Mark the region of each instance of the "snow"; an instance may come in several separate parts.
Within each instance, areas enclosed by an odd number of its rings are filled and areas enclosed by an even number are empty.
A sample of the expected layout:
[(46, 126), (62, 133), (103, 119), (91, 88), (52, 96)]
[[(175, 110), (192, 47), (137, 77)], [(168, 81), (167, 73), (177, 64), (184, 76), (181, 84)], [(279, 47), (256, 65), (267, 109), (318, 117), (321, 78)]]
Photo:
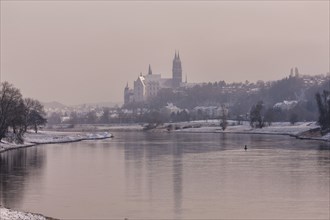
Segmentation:
[(38, 133), (28, 132), (27, 132), (24, 137), (25, 143), (23, 144), (18, 144), (10, 143), (3, 141), (0, 144), (0, 153), (7, 150), (25, 147), (32, 146), (39, 144), (65, 143), (70, 142), (75, 142), (85, 140), (94, 140), (101, 139), (110, 138), (113, 136), (111, 133), (107, 132), (83, 133), (85, 132), (56, 132), (42, 131)]
[(327, 134), (321, 137), (321, 139), (326, 141), (330, 141), (330, 133)]
[(2, 207), (0, 207), (0, 219), (3, 220), (45, 220), (47, 219), (43, 216), (39, 214), (32, 214), (34, 213), (16, 211)]
[[(112, 133), (106, 132), (85, 133), (83, 132), (58, 132), (42, 131), (38, 133), (28, 132), (24, 135), (25, 140), (25, 144), (19, 144), (9, 143), (5, 141), (0, 142), (0, 153), (8, 150), (37, 145), (38, 144), (60, 143), (73, 142), (85, 140), (93, 140), (109, 138), (113, 137)], [(20, 212), (5, 208), (0, 206), (0, 219), (3, 220), (47, 220), (44, 216), (27, 212)]]
[(234, 121), (228, 121), (229, 125), (224, 132), (222, 131), (219, 125), (219, 120), (211, 120), (209, 121), (196, 121), (190, 122), (176, 123), (174, 124), (180, 127), (186, 127), (191, 126), (192, 128), (181, 129), (178, 131), (184, 131), (188, 132), (192, 131), (197, 132), (217, 132), (234, 133), (245, 132), (243, 133), (274, 134), (283, 134), (296, 135), (302, 132), (312, 129), (320, 127), (313, 122), (300, 122), (293, 125), (287, 122), (280, 122), (274, 123), (270, 126), (266, 126), (261, 129), (259, 128), (251, 128), (248, 122), (243, 122), (240, 126)]
[[(261, 129), (251, 128), (248, 122), (244, 121), (238, 126), (236, 121), (228, 120), (229, 125), (225, 131), (222, 131), (219, 125), (219, 120), (209, 120), (205, 121), (202, 120), (198, 121), (185, 122), (173, 123), (166, 123), (163, 128), (166, 128), (169, 124), (179, 128), (174, 132), (214, 133), (236, 133), (259, 134), (267, 134), (290, 135), (298, 136), (302, 133), (320, 127), (314, 122), (299, 122), (292, 126), (289, 122), (281, 122), (273, 123), (271, 126), (267, 126)], [(31, 132), (26, 133), (25, 138), (25, 144), (14, 144), (6, 142), (0, 142), (0, 153), (7, 150), (36, 145), (38, 144), (59, 143), (72, 142), (86, 140), (95, 140), (113, 137), (111, 133), (107, 132), (83, 133), (85, 132), (64, 132), (42, 131), (36, 134)], [(35, 214), (26, 212), (21, 212), (8, 209), (0, 206), (0, 220), (43, 220), (47, 218), (39, 214)], [(115, 126), (121, 130), (141, 130), (141, 125), (126, 126), (122, 126)], [(329, 133), (321, 137), (309, 138), (312, 139), (330, 141), (330, 133)]]
[(272, 107), (274, 108), (278, 108), (282, 110), (289, 110), (295, 107), (298, 103), (299, 102), (295, 100), (293, 101), (289, 101), (283, 100), (285, 101), (277, 103)]
[[(300, 138), (314, 139), (317, 140), (330, 141), (330, 134), (325, 135), (321, 137), (306, 137), (300, 135), (303, 133), (320, 127), (314, 122), (299, 122), (292, 126), (289, 122), (275, 122), (270, 126), (266, 126), (262, 128), (251, 128), (249, 122), (243, 121), (241, 125), (237, 125), (237, 122), (228, 120), (229, 126), (223, 132), (219, 125), (219, 120), (210, 120), (208, 121), (198, 121), (186, 122), (172, 123), (173, 127), (180, 128), (175, 130), (175, 132), (181, 132), (204, 133), (234, 133), (257, 134), (264, 134), (287, 135), (296, 136)], [(170, 125), (169, 123), (164, 126)]]
[(166, 105), (165, 108), (169, 113), (173, 113), (174, 112), (175, 113), (180, 112), (183, 110), (179, 108), (176, 106), (172, 104), (174, 103), (167, 103), (167, 107)]
[(104, 125), (96, 126), (95, 129), (99, 130), (108, 129), (106, 130), (119, 131), (142, 131), (143, 127), (142, 128), (141, 124), (131, 123), (133, 124), (124, 124), (108, 125)]
[(25, 138), (26, 143), (27, 142), (39, 144), (52, 143), (61, 143), (85, 140), (103, 139), (112, 137), (112, 135), (108, 132), (85, 133), (82, 132), (41, 132), (36, 134), (34, 133), (28, 133)]

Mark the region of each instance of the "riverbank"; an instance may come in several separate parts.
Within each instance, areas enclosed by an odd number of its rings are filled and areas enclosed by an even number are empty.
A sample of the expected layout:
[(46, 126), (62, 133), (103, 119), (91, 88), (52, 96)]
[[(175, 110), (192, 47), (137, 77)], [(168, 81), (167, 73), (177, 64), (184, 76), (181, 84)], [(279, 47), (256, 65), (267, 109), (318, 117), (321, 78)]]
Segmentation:
[(6, 208), (0, 206), (0, 219), (3, 220), (57, 220), (57, 219), (49, 217), (43, 216), (44, 215), (34, 213), (17, 211)]
[[(210, 121), (198, 121), (166, 124), (158, 128), (152, 130), (149, 132), (168, 132), (167, 130), (168, 124), (174, 127), (170, 132), (205, 133), (230, 133), (253, 134), (264, 134), (285, 135), (298, 136), (311, 134), (313, 138), (317, 133), (312, 135), (312, 131), (318, 128), (317, 124), (310, 122), (301, 122), (291, 126), (290, 123), (274, 123), (270, 126), (260, 129), (252, 129), (247, 122), (239, 125), (234, 121), (229, 121), (229, 125), (225, 131), (222, 131), (219, 126), (219, 122), (216, 120)], [(36, 134), (32, 132), (28, 132), (25, 136), (26, 141), (31, 144), (31, 146), (38, 144), (55, 143), (61, 143), (85, 140), (101, 139), (113, 136), (108, 132), (90, 132), (86, 133), (69, 131), (65, 132), (41, 131), (40, 133)], [(0, 219), (25, 219), (29, 220), (42, 219), (52, 219), (36, 214), (16, 211), (0, 207)], [(330, 136), (328, 133), (328, 141), (330, 140)], [(21, 146), (26, 148), (26, 145)], [(126, 135), (124, 132), (122, 135)]]
[(123, 132), (123, 131), (127, 132), (132, 131), (142, 131), (143, 127), (141, 124), (135, 123), (131, 123), (129, 124), (79, 124), (73, 125), (67, 124), (63, 124), (48, 126), (47, 125), (46, 130), (50, 131), (65, 132), (95, 132), (110, 131), (115, 132), (113, 131), (119, 132)]
[[(197, 121), (165, 123), (154, 128), (147, 130), (149, 132), (178, 132), (201, 133), (226, 133), (249, 134), (260, 134), (283, 135), (287, 135), (301, 139), (305, 139), (322, 141), (326, 141), (330, 142), (330, 133), (322, 136), (320, 132), (319, 127), (316, 122), (298, 122), (292, 125), (288, 122), (275, 122), (270, 125), (267, 125), (261, 129), (257, 128), (251, 128), (251, 127), (248, 121), (242, 121), (240, 122), (232, 120), (228, 120), (228, 125), (224, 132), (219, 125), (220, 124), (219, 120), (199, 120)], [(129, 132), (144, 131), (145, 124), (144, 126), (136, 123), (130, 124), (106, 124), (90, 125), (86, 124), (76, 125), (73, 127), (66, 125), (58, 125), (46, 128), (51, 131), (80, 132), (100, 132), (104, 131), (121, 132)]]
[(228, 121), (228, 126), (224, 131), (220, 128), (219, 124), (219, 120), (209, 120), (207, 121), (194, 121), (190, 122), (168, 123), (158, 127), (150, 130), (150, 132), (164, 132), (168, 131), (173, 132), (201, 133), (226, 133), (249, 134), (288, 135), (300, 139), (307, 139), (312, 140), (325, 141), (330, 142), (330, 133), (322, 136), (318, 125), (314, 122), (299, 122), (292, 126), (289, 122), (276, 122), (262, 128), (251, 128), (249, 122), (244, 122), (238, 123), (235, 121)]
[(76, 142), (86, 140), (96, 140), (110, 138), (114, 136), (111, 133), (107, 132), (92, 132), (94, 133), (86, 132), (67, 132), (47, 131), (40, 131), (39, 133), (29, 132), (27, 132), (24, 136), (24, 140), (25, 140), (24, 144), (18, 144), (6, 142), (4, 139), (0, 144), (0, 153), (10, 150), (38, 145), (43, 144), (50, 144), (65, 143)]
[[(112, 133), (106, 132), (95, 132), (91, 133), (81, 132), (67, 132), (45, 131), (40, 131), (39, 133), (27, 132), (24, 136), (25, 144), (16, 144), (3, 141), (0, 144), (0, 153), (10, 150), (21, 148), (29, 147), (42, 144), (51, 144), (64, 143), (77, 142), (85, 140), (97, 140), (109, 138), (113, 137)], [(3, 220), (55, 220), (54, 218), (48, 217), (43, 216), (43, 215), (26, 212), (17, 211), (6, 208), (0, 206), (0, 219)]]

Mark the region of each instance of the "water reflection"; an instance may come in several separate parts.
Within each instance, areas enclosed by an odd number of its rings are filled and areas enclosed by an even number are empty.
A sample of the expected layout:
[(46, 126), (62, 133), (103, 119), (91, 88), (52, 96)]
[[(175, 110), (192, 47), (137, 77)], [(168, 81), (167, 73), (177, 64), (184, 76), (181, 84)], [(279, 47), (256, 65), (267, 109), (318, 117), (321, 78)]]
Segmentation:
[(174, 204), (173, 202), (174, 208), (174, 218), (176, 219), (180, 219), (181, 217), (182, 202), (183, 186), (183, 182), (182, 184), (183, 179), (182, 174), (183, 176), (183, 163), (182, 159), (183, 155), (182, 148), (180, 145), (181, 141), (175, 140), (177, 141), (173, 141), (172, 150), (173, 148), (173, 192)]
[(45, 156), (43, 149), (37, 147), (30, 149), (21, 149), (9, 151), (4, 153), (0, 154), (0, 203), (5, 206), (12, 207), (19, 207), (21, 202), (23, 198), (26, 182), (30, 180), (30, 179), (34, 179), (40, 182), (42, 180), (39, 179), (40, 173), (44, 164)]
[[(137, 139), (134, 143), (126, 141), (130, 137), (125, 137), (125, 159), (127, 180), (129, 185), (138, 186), (140, 192), (139, 196), (143, 197), (143, 186), (145, 179), (148, 190), (148, 199), (151, 205), (158, 196), (165, 196), (160, 191), (172, 188), (173, 193), (172, 200), (173, 218), (178, 219), (182, 218), (184, 209), (183, 204), (184, 190), (188, 188), (189, 183), (183, 183), (184, 179), (198, 182), (202, 179), (203, 184), (207, 178), (212, 182), (217, 181), (209, 189), (218, 190), (215, 194), (219, 194), (225, 198), (232, 199), (233, 194), (238, 194), (229, 187), (243, 180), (237, 190), (244, 190), (244, 185), (254, 187), (243, 193), (245, 199), (254, 198), (254, 193), (266, 197), (270, 193), (268, 188), (275, 184), (282, 185), (287, 185), (285, 189), (280, 189), (293, 198), (304, 196), (302, 192), (306, 190), (306, 184), (305, 173), (315, 168), (315, 163), (329, 163), (329, 149), (328, 144), (312, 141), (302, 141), (288, 137), (252, 135), (218, 134), (152, 134), (144, 133), (142, 140)], [(184, 178), (185, 172), (185, 167), (188, 167), (188, 176), (193, 169), (205, 171), (209, 169), (208, 173), (202, 174), (197, 171), (199, 176)], [(329, 176), (328, 166), (324, 164), (319, 164), (322, 175)], [(226, 151), (234, 151), (235, 161), (232, 153), (215, 154), (214, 158), (207, 153)], [(238, 172), (232, 169), (239, 165), (243, 173), (239, 171), (240, 179), (232, 173)], [(311, 160), (311, 148), (313, 153), (317, 155), (317, 160)], [(166, 176), (166, 181), (161, 173), (171, 173), (173, 176)], [(244, 152), (243, 147), (246, 143), (249, 147), (248, 152)], [(204, 153), (208, 155), (203, 160), (200, 159)], [(324, 183), (315, 183), (313, 179), (310, 183), (322, 185)], [(187, 156), (197, 154), (196, 161), (194, 156)], [(270, 149), (271, 154), (264, 149)], [(297, 154), (297, 149), (302, 151)], [(188, 194), (193, 193), (186, 190)], [(245, 158), (244, 154), (249, 154)], [(268, 169), (268, 173), (263, 172)]]
[[(173, 212), (176, 219), (180, 218), (182, 199), (182, 177), (183, 171), (182, 158), (184, 149), (183, 145), (187, 143), (182, 140), (179, 136), (173, 136), (170, 141), (169, 141), (161, 136), (144, 134), (142, 140), (138, 140), (133, 143), (124, 141), (125, 155), (125, 171), (128, 196), (132, 198), (139, 199), (143, 197), (142, 193), (143, 187), (147, 187), (149, 204), (152, 207), (158, 205), (156, 201), (154, 205), (155, 199), (161, 195), (160, 191), (164, 190), (167, 191), (169, 187), (173, 188), (173, 195), (171, 196), (173, 199)], [(170, 178), (172, 182), (172, 186), (168, 185)], [(172, 176), (165, 174), (167, 173), (172, 173)], [(144, 179), (144, 175), (146, 175), (147, 179)], [(167, 162), (162, 163), (163, 159)], [(163, 157), (162, 160), (158, 157)], [(195, 151), (198, 148), (194, 148)]]
[[(220, 134), (137, 133), (133, 132), (115, 134), (116, 138), (95, 142), (85, 142), (63, 145), (54, 145), (35, 147), (0, 154), (0, 189), (1, 203), (13, 208), (16, 207), (41, 213), (58, 218), (77, 218), (122, 219), (126, 217), (130, 219), (158, 218), (175, 219), (207, 218), (211, 219), (258, 218), (323, 218), (328, 214), (324, 208), (329, 197), (329, 180), (330, 150), (328, 144), (314, 141), (303, 141), (284, 136)], [(250, 147), (246, 152), (243, 148), (245, 144)]]

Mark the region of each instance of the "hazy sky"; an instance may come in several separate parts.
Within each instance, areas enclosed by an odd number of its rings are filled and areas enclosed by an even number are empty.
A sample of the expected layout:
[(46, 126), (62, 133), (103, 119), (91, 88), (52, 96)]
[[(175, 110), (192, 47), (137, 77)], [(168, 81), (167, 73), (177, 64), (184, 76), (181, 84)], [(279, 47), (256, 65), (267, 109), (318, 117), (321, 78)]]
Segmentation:
[(20, 89), (24, 96), (36, 98), (42, 101), (58, 101), (68, 104), (77, 104), (86, 102), (123, 101), (123, 90), (128, 80), (130, 87), (141, 71), (145, 74), (150, 63), (154, 73), (160, 73), (165, 77), (171, 77), (172, 60), (175, 50), (180, 50), (184, 77), (188, 75), (188, 82), (241, 81), (271, 80), (278, 79), (288, 75), (291, 67), (297, 66), (302, 74), (323, 74), (329, 71), (329, 1), (236, 1), (232, 2), (222, 1), (193, 1), (167, 2), (129, 1), (125, 2), (113, 1), (72, 1), (68, 2), (58, 1), (1, 1), (1, 69), (2, 79), (10, 82)]

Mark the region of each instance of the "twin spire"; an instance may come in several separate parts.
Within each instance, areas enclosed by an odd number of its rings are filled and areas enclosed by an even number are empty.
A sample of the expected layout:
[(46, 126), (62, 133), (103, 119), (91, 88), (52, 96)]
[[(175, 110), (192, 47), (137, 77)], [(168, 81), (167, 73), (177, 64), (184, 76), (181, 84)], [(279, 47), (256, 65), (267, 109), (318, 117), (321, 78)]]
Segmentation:
[(175, 50), (175, 55), (174, 59), (179, 59), (180, 60), (179, 50), (178, 52), (176, 51)]
[[(177, 51), (179, 52), (175, 51), (175, 55), (174, 60), (180, 60), (180, 58), (179, 51)], [(149, 63), (148, 74), (148, 75), (152, 75), (152, 71), (151, 66)]]

